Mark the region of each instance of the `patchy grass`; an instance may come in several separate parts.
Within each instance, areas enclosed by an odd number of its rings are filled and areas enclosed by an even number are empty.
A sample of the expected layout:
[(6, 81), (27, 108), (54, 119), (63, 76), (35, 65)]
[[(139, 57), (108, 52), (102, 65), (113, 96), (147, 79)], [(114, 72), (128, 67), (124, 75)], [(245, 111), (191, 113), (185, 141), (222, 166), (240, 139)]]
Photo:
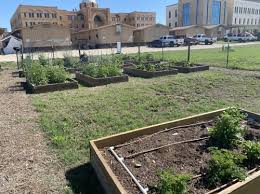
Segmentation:
[(238, 106), (242, 108), (246, 108), (252, 111), (259, 112), (260, 108), (260, 80), (252, 77), (240, 76), (225, 72), (210, 71), (185, 75), (170, 76), (151, 79), (131, 78), (129, 83), (123, 83), (94, 88), (81, 87), (77, 90), (58, 92), (33, 96), (33, 102), (38, 112), (40, 112), (40, 123), (50, 140), (53, 148), (64, 162), (67, 167), (77, 165), (89, 161), (89, 142), (90, 140), (124, 131), (180, 118), (229, 106)]
[[(231, 49), (228, 68), (236, 69), (249, 70), (260, 71), (260, 45), (254, 45), (250, 46), (232, 47)], [(194, 62), (211, 65), (211, 66), (226, 67), (227, 55), (226, 51), (222, 51), (222, 47), (217, 49), (213, 49), (193, 50), (191, 52), (191, 61)], [(164, 54), (164, 59), (177, 60), (187, 60), (187, 51), (165, 51)], [(156, 57), (161, 58), (161, 52), (156, 52), (154, 53), (153, 53)]]
[(0, 67), (2, 67), (2, 69), (5, 68), (15, 68), (16, 66), (16, 62), (0, 62)]

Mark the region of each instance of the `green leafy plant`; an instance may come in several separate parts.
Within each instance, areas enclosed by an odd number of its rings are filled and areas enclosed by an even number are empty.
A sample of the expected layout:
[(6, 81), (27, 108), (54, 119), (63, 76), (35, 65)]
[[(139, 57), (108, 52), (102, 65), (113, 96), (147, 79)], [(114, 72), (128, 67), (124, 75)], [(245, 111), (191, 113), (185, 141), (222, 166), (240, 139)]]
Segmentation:
[(36, 85), (44, 85), (48, 83), (48, 78), (46, 68), (41, 65), (37, 63), (34, 63), (31, 65), (32, 66), (28, 68), (26, 72), (26, 77), (28, 82)]
[(241, 180), (241, 181), (245, 179), (246, 177), (246, 170), (239, 166), (242, 164), (246, 157), (243, 155), (224, 149), (211, 148), (210, 151), (211, 155), (211, 159), (207, 162), (206, 175), (206, 183), (209, 188), (215, 187), (222, 184), (229, 182), (235, 179)]
[(84, 67), (83, 68), (83, 74), (88, 75), (92, 77), (98, 78), (107, 77), (111, 77), (121, 75), (121, 71), (118, 64), (110, 59), (105, 59), (100, 61), (99, 61), (96, 63), (92, 63), (88, 64)]
[(243, 151), (247, 157), (247, 161), (248, 163), (253, 165), (258, 164), (260, 163), (260, 142), (249, 141), (245, 141), (243, 145)]
[(163, 172), (159, 174), (160, 180), (160, 182), (158, 186), (158, 194), (188, 194), (187, 189), (188, 183), (191, 179), (192, 178), (190, 175), (186, 174), (172, 174), (171, 172), (167, 171), (163, 171)]
[(62, 68), (59, 68), (57, 67), (52, 66), (47, 68), (47, 73), (48, 83), (52, 84), (55, 83), (64, 83), (68, 77), (68, 75), (66, 71)]
[(39, 55), (38, 60), (40, 65), (45, 66), (49, 65), (49, 60), (47, 59), (46, 58), (44, 55)]
[(241, 124), (242, 120), (246, 118), (246, 115), (242, 114), (237, 108), (229, 108), (229, 109), (225, 111), (218, 117), (216, 125), (211, 129), (209, 131), (210, 134), (214, 145), (220, 148), (231, 148), (235, 146), (237, 146), (238, 142), (242, 139), (245, 132), (245, 128), (246, 127)]
[(160, 71), (169, 70), (173, 68), (171, 63), (154, 63), (156, 64), (150, 63), (143, 63), (135, 65), (136, 68), (143, 71), (152, 71), (150, 72), (156, 71)]
[(64, 67), (68, 68), (72, 68), (77, 66), (78, 63), (76, 59), (71, 56), (67, 54), (65, 54), (63, 60)]

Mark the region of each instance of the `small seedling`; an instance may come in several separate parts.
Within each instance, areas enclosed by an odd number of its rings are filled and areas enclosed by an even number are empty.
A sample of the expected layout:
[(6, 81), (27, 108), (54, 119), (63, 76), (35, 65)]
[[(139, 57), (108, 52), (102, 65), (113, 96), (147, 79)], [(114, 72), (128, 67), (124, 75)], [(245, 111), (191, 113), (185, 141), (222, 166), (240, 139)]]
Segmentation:
[(192, 177), (190, 175), (186, 174), (172, 174), (172, 173), (168, 171), (164, 171), (159, 175), (160, 177), (160, 182), (158, 188), (158, 194), (188, 194), (187, 188), (188, 184)]

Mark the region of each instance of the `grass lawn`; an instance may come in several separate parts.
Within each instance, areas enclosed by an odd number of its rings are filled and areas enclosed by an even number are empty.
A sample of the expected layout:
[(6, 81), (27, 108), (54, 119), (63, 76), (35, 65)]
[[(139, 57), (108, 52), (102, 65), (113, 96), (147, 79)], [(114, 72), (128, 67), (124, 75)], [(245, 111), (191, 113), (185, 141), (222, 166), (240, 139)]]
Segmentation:
[[(251, 70), (260, 71), (260, 46), (259, 44), (257, 45), (250, 46), (232, 47), (231, 50), (229, 58), (230, 62), (229, 63), (228, 68), (236, 69)], [(207, 64), (213, 66), (226, 67), (227, 54), (226, 51), (222, 51), (222, 48), (217, 49), (192, 50), (191, 53), (191, 61), (194, 62), (203, 64)], [(164, 59), (179, 60), (187, 60), (187, 51), (167, 51), (169, 52), (164, 52)], [(160, 51), (152, 54), (159, 58), (162, 56)]]
[[(33, 103), (40, 114), (40, 124), (50, 140), (51, 146), (68, 169), (75, 166), (85, 164), (89, 161), (89, 142), (90, 140), (124, 131), (167, 121), (230, 106), (237, 106), (251, 110), (251, 111), (260, 112), (260, 80), (253, 77), (238, 76), (231, 73), (215, 71), (209, 71), (200, 73), (186, 74), (180, 74), (176, 76), (170, 76), (151, 79), (131, 78), (129, 83), (124, 83), (92, 88), (82, 87), (78, 90), (59, 92), (37, 95), (33, 96)], [(86, 191), (92, 194), (102, 193), (94, 176), (93, 170), (84, 165), (76, 169), (72, 170), (72, 176), (71, 186), (74, 193), (78, 193)], [(77, 174), (81, 174), (79, 178)]]

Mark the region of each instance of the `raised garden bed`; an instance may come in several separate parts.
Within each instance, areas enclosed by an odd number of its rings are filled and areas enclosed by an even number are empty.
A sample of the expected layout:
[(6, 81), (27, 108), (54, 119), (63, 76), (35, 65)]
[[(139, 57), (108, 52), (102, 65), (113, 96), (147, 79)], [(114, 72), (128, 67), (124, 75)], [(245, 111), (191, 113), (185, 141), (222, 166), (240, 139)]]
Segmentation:
[(79, 82), (81, 84), (92, 87), (106, 85), (114, 83), (124, 82), (128, 82), (129, 79), (127, 75), (116, 76), (112, 77), (99, 78), (95, 78), (87, 75), (85, 75), (81, 73), (76, 73), (76, 78)]
[(173, 68), (178, 69), (178, 72), (181, 73), (189, 73), (203, 71), (209, 70), (209, 66), (208, 65), (204, 65), (196, 64), (192, 66), (176, 66)]
[[(158, 171), (173, 167), (177, 173), (187, 172), (195, 175), (199, 175), (201, 169), (205, 166), (205, 161), (209, 159), (209, 152), (205, 151), (209, 142), (208, 128), (214, 126), (217, 118), (225, 109), (212, 112), (151, 126), (91, 141), (91, 162), (101, 183), (108, 194), (135, 194), (142, 193), (130, 175), (119, 161), (122, 161), (138, 181), (142, 188), (149, 188), (148, 193), (155, 194), (154, 188), (158, 182)], [(202, 194), (217, 193), (226, 194), (230, 193), (235, 194), (251, 194), (259, 192), (258, 184), (260, 180), (260, 172), (257, 168), (252, 170), (247, 179), (243, 182), (234, 181), (219, 187), (215, 190), (208, 189), (202, 186), (201, 179), (202, 176), (194, 176), (189, 185), (189, 189), (190, 193)], [(245, 137), (260, 141), (260, 115), (242, 110), (242, 112), (247, 114), (246, 123), (248, 129)], [(113, 156), (113, 150), (117, 154)], [(114, 157), (117, 155), (119, 160)]]
[(178, 73), (178, 70), (176, 69), (165, 70), (159, 71), (146, 71), (137, 69), (133, 67), (125, 67), (124, 69), (124, 73), (132, 76), (146, 78), (150, 78), (157, 77), (161, 76), (174, 75)]
[(28, 82), (26, 82), (22, 83), (22, 85), (26, 91), (27, 93), (32, 94), (37, 94), (50, 92), (59, 91), (74, 89), (78, 89), (78, 82), (72, 79), (67, 79), (65, 83), (58, 83), (54, 84), (40, 85), (37, 86), (32, 84)]
[(70, 73), (74, 73), (82, 71), (82, 68), (78, 68), (74, 67), (76, 68), (65, 68), (65, 72), (66, 71)]

